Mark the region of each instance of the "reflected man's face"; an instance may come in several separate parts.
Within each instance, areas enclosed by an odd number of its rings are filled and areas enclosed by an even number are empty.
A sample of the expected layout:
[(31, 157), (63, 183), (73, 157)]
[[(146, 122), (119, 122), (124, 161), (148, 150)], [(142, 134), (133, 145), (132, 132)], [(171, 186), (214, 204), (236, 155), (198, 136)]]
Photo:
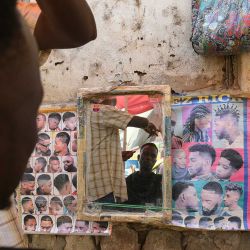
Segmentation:
[(140, 169), (143, 171), (152, 171), (152, 169), (155, 163), (156, 163), (158, 151), (157, 150), (154, 146), (146, 145), (148, 146), (143, 147), (138, 158), (140, 165)]

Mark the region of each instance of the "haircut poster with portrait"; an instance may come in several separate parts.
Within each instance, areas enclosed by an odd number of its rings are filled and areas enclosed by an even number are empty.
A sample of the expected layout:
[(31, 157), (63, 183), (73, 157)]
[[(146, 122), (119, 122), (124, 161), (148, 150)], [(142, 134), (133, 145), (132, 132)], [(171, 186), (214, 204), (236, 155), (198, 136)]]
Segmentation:
[(250, 202), (248, 198), (249, 186), (249, 169), (248, 169), (250, 142), (249, 138), (250, 134), (248, 129), (250, 117), (250, 99), (236, 97), (234, 98), (226, 94), (219, 95), (189, 97), (187, 96), (177, 97), (173, 97), (171, 121), (172, 151), (172, 199), (173, 203), (172, 224), (178, 226), (214, 230), (248, 230), (249, 226), (250, 218), (248, 213)]
[(45, 107), (41, 109), (36, 119), (38, 132), (38, 139), (20, 184), (19, 194), (17, 198), (21, 216), (22, 227), (25, 233), (30, 234), (66, 234), (89, 235), (111, 235), (111, 224), (104, 222), (92, 222), (76, 220), (77, 204), (77, 129), (78, 120), (75, 107)]

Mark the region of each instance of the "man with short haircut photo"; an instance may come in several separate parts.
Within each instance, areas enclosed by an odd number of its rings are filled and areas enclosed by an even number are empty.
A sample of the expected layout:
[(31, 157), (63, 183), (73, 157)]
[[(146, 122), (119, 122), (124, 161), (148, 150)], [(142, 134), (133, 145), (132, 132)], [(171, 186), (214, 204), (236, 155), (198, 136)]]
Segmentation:
[(221, 216), (218, 217), (217, 216), (214, 220), (214, 223), (215, 229), (226, 229), (227, 222), (226, 221), (225, 217)]
[(76, 215), (77, 207), (77, 201), (75, 197), (71, 195), (67, 196), (63, 199), (64, 209), (65, 207), (64, 214), (72, 216), (75, 216)]
[(239, 201), (243, 193), (243, 189), (242, 188), (239, 184), (231, 182), (225, 186), (224, 207), (225, 206), (223, 213), (223, 216), (235, 216), (242, 217), (243, 215), (243, 210), (238, 204)]
[(48, 202), (46, 198), (42, 196), (37, 196), (35, 200), (35, 204), (37, 209), (37, 213), (40, 214), (46, 214), (47, 212), (47, 208), (48, 204), (47, 204)]
[(61, 115), (59, 113), (53, 112), (54, 113), (50, 113), (48, 117), (48, 126), (50, 131), (60, 131), (62, 130), (58, 127), (61, 120)]
[(87, 232), (89, 229), (89, 221), (76, 220), (75, 225), (75, 227), (74, 232), (77, 233), (87, 233)]
[(65, 156), (64, 158), (63, 156), (64, 169), (65, 171), (70, 172), (77, 172), (77, 169), (75, 165), (74, 164), (74, 158), (71, 156)]
[(229, 230), (239, 230), (241, 229), (241, 225), (242, 223), (241, 218), (240, 218), (237, 216), (233, 216), (228, 218), (227, 227), (226, 229)]
[(21, 195), (33, 195), (33, 191), (35, 190), (35, 177), (31, 174), (24, 174), (22, 177), (21, 181), (20, 190)]
[(56, 197), (52, 197), (50, 201), (49, 210), (49, 214), (54, 215), (64, 214), (63, 213), (63, 204), (60, 198), (55, 196)]
[(47, 160), (43, 157), (40, 157), (36, 159), (34, 164), (33, 169), (35, 174), (38, 173), (43, 173), (45, 170), (45, 168), (47, 164)]
[(57, 233), (61, 233), (68, 234), (72, 231), (73, 225), (72, 226), (72, 221), (71, 217), (67, 216), (61, 216), (57, 218), (57, 223), (56, 221), (58, 231), (57, 232)]
[(176, 226), (183, 226), (183, 217), (181, 215), (177, 214), (173, 214), (172, 217), (172, 224)]
[(197, 218), (194, 216), (188, 216), (184, 219), (184, 223), (186, 227), (191, 228), (197, 228), (199, 227)]
[(37, 180), (38, 188), (36, 190), (36, 194), (39, 195), (51, 195), (52, 189), (52, 183), (50, 175), (46, 174), (42, 174), (38, 176)]
[(48, 173), (58, 173), (62, 172), (62, 167), (61, 169), (59, 158), (56, 156), (51, 156), (49, 159), (48, 169)]
[(29, 215), (25, 215), (23, 221), (23, 229), (26, 231), (36, 231), (37, 222), (35, 217), (33, 215), (27, 214)]
[(68, 147), (70, 142), (70, 137), (68, 133), (66, 132), (60, 132), (56, 135), (55, 139), (54, 150), (54, 155), (57, 156), (63, 156), (70, 155), (70, 152)]
[(230, 180), (231, 176), (241, 169), (243, 165), (243, 160), (241, 154), (237, 151), (233, 149), (226, 149), (221, 152), (221, 153), (218, 165), (216, 169), (215, 176), (218, 180)]
[(200, 217), (199, 224), (199, 228), (206, 229), (214, 229), (214, 226), (212, 218), (208, 217)]
[(230, 148), (242, 148), (243, 146), (244, 141), (244, 137), (243, 133), (240, 128), (239, 124), (240, 120), (240, 112), (238, 106), (235, 104), (223, 104), (219, 106), (218, 107), (216, 111), (215, 109), (214, 131), (216, 136), (219, 140), (224, 142), (224, 146)]
[(108, 222), (92, 222), (92, 233), (96, 234), (100, 233), (104, 233), (107, 232), (108, 228)]
[(189, 148), (189, 166), (188, 170), (190, 175), (192, 178), (192, 180), (202, 180), (211, 181), (215, 180), (215, 178), (212, 173), (211, 169), (216, 157), (216, 153), (214, 148), (211, 145), (207, 144), (196, 144), (190, 147)]
[(77, 121), (76, 116), (73, 112), (65, 112), (63, 115), (63, 122), (65, 126), (63, 129), (63, 131), (75, 131), (76, 129), (76, 125)]
[(39, 113), (36, 118), (36, 120), (37, 128), (38, 132), (45, 132), (46, 118), (45, 114), (41, 113)]
[(57, 175), (54, 179), (54, 185), (61, 196), (62, 195), (67, 195), (71, 194), (71, 185), (69, 177), (67, 174), (61, 174)]
[(51, 144), (50, 137), (48, 134), (44, 133), (40, 133), (39, 135), (38, 133), (38, 140), (35, 147), (35, 156), (49, 156), (51, 155), (50, 144)]
[(216, 215), (219, 216), (221, 215), (223, 211), (222, 207), (223, 195), (223, 190), (220, 184), (220, 183), (212, 181), (205, 184), (201, 192), (201, 200), (202, 206), (201, 215), (208, 216)]
[(52, 218), (50, 216), (46, 215), (45, 215), (41, 217), (40, 226), (40, 231), (43, 232), (47, 232), (47, 233), (52, 231), (54, 223), (53, 222)]
[(172, 190), (172, 196), (173, 200), (175, 203), (175, 209), (173, 212), (174, 214), (178, 214), (183, 216), (192, 214), (196, 212), (198, 212), (199, 206), (199, 202), (196, 189), (195, 188), (193, 183), (185, 182), (177, 182), (173, 185)]
[(21, 202), (22, 204), (23, 214), (33, 214), (34, 212), (34, 207), (33, 200), (29, 197), (23, 197)]

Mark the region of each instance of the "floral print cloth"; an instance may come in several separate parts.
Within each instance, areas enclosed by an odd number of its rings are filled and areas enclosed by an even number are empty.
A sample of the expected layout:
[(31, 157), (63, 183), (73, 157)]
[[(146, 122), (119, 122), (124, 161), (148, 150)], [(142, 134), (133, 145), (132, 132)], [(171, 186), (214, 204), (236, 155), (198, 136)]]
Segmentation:
[(237, 54), (243, 51), (250, 51), (250, 0), (192, 0), (192, 35), (191, 40), (195, 51), (199, 54), (208, 54), (231, 55)]

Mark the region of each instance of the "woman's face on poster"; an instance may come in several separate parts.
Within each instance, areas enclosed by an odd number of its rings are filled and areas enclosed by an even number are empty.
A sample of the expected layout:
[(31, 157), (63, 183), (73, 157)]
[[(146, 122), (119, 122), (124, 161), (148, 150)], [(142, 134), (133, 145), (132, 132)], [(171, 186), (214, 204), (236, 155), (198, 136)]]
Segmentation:
[(211, 115), (207, 114), (209, 115), (207, 115), (204, 117), (200, 118), (196, 118), (195, 121), (195, 127), (201, 130), (208, 129), (211, 127)]

